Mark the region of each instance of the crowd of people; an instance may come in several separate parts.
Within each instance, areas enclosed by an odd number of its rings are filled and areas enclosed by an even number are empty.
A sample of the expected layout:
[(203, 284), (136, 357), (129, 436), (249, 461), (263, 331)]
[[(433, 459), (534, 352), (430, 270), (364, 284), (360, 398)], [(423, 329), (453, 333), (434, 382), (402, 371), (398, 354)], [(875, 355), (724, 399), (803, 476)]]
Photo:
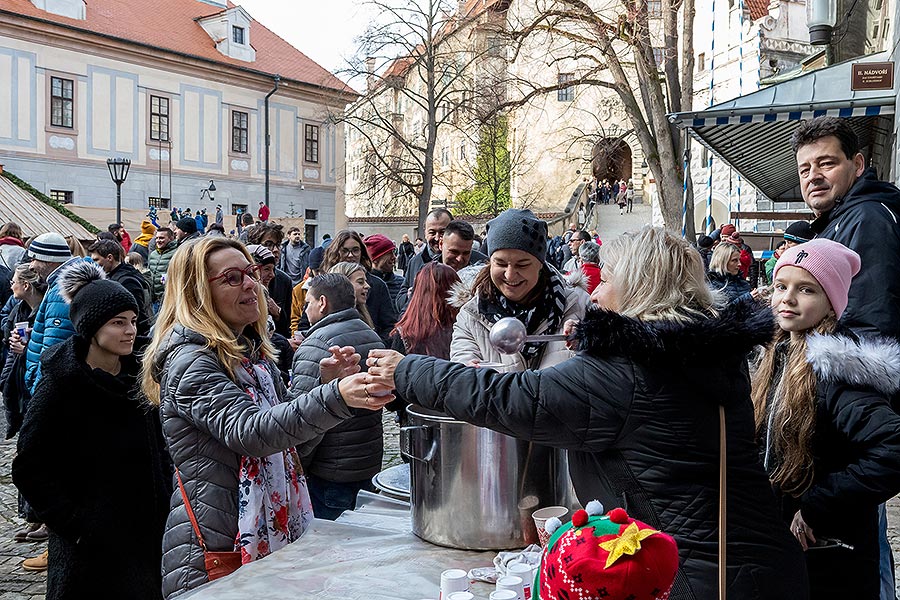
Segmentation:
[[(559, 237), (528, 209), (509, 209), (490, 220), (482, 232), (442, 208), (427, 214), (422, 240), (342, 230), (312, 241), (266, 217), (245, 215), (234, 232), (183, 211), (164, 226), (152, 210), (134, 241), (120, 224), (113, 224), (86, 248), (51, 231), (26, 240), (14, 222), (0, 228), (0, 329), (3, 336), (1, 385), (9, 438), (19, 436), (12, 473), (23, 524), (16, 541), (48, 541), (47, 551), (22, 563), (27, 570), (48, 570), (48, 599), (87, 597), (101, 580), (108, 592), (135, 598), (172, 598), (299, 539), (314, 518), (337, 519), (372, 483), (383, 456), (382, 410), (396, 411), (401, 422), (410, 402), (547, 447), (566, 449), (575, 493), (586, 506), (593, 498), (673, 537), (679, 556), (670, 599), (716, 598), (721, 569), (730, 599), (893, 598), (892, 557), (884, 536), (883, 503), (900, 491), (900, 324), (900, 282), (890, 270), (900, 256), (900, 191), (865, 168), (853, 130), (842, 120), (825, 117), (804, 123), (793, 136), (803, 195), (817, 219), (791, 224), (770, 261), (758, 262), (734, 225), (727, 224), (691, 243), (662, 228), (647, 227), (606, 242), (575, 224)], [(567, 341), (529, 342), (514, 354), (502, 354), (490, 343), (490, 327), (507, 316), (522, 321), (528, 335), (566, 333)], [(593, 190), (599, 203), (613, 201), (631, 187), (625, 181)], [(109, 552), (109, 532), (128, 532), (128, 552)]]

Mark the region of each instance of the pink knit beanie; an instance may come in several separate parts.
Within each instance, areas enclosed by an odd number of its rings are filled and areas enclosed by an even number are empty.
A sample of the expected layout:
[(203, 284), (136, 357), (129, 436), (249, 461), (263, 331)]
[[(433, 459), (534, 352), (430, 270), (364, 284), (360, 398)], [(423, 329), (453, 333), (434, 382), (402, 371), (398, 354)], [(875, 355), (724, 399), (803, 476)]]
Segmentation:
[(852, 278), (859, 272), (861, 263), (859, 254), (839, 243), (826, 239), (814, 239), (785, 250), (777, 262), (773, 272), (773, 280), (783, 266), (796, 266), (808, 271), (824, 289), (838, 320), (848, 305), (848, 293)]

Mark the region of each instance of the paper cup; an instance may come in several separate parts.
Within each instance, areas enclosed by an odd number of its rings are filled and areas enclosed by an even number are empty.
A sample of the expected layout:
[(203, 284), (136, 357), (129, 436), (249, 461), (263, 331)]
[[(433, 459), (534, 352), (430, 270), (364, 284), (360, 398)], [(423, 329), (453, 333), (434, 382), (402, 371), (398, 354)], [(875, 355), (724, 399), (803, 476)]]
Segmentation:
[(490, 593), (489, 600), (516, 600), (518, 597), (517, 593), (513, 590), (496, 590)]
[(566, 507), (558, 506), (552, 506), (537, 510), (532, 515), (538, 535), (541, 547), (544, 548), (549, 540), (550, 535), (545, 531), (544, 526), (549, 518), (556, 517), (562, 520), (570, 510)]
[(508, 575), (497, 579), (496, 586), (496, 590), (507, 590), (515, 592), (518, 600), (524, 600), (524, 584), (521, 577), (512, 575)]
[(468, 591), (469, 585), (468, 576), (466, 571), (461, 569), (449, 569), (441, 572), (440, 596), (441, 600), (448, 600), (451, 593), (458, 592), (464, 592)]
[(474, 595), (467, 591), (461, 591), (459, 592), (453, 592), (448, 596), (448, 600), (474, 600)]
[(516, 576), (521, 578), (523, 582), (523, 586), (524, 600), (531, 600), (532, 596), (532, 584), (534, 577), (534, 570), (532, 566), (524, 563), (515, 563), (507, 566), (507, 575)]

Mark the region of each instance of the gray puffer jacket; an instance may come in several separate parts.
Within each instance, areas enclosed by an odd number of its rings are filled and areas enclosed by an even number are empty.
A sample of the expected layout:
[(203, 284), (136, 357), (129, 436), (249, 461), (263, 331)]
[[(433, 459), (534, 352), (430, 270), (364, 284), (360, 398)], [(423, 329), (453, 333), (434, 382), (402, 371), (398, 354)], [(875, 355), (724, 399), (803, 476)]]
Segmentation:
[[(347, 483), (368, 480), (381, 470), (383, 451), (382, 411), (351, 409), (353, 417), (330, 430), (322, 437), (298, 448), (305, 471), (327, 481)], [(319, 385), (319, 361), (331, 355), (327, 348), (333, 346), (353, 346), (361, 357), (361, 370), (366, 371), (365, 361), (370, 350), (385, 348), (376, 332), (363, 321), (354, 307), (325, 316), (308, 330), (305, 338), (295, 353), (292, 368), (291, 398), (303, 394)]]
[[(162, 428), (173, 462), (180, 472), (192, 508), (209, 551), (232, 551), (236, 537), (238, 516), (237, 495), (240, 456), (267, 456), (318, 437), (352, 415), (338, 391), (337, 380), (265, 411), (260, 411), (257, 405), (228, 374), (214, 352), (207, 347), (204, 336), (177, 324), (159, 349), (154, 361), (154, 376), (160, 384)], [(207, 583), (202, 551), (185, 510), (180, 492), (176, 485), (163, 539), (163, 594), (167, 599)], [(275, 365), (267, 361), (265, 365), (270, 370), (280, 398), (287, 395)]]

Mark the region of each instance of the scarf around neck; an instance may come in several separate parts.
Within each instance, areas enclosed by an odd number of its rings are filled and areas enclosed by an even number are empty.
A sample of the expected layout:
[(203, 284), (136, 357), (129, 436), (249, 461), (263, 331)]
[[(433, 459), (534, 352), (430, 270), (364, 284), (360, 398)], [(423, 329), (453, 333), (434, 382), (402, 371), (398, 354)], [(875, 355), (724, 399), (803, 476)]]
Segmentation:
[[(240, 548), (242, 565), (262, 558), (298, 539), (313, 519), (313, 508), (299, 457), (295, 449), (291, 448), (265, 457), (241, 456), (240, 461), (238, 495), (238, 535), (235, 545)], [(259, 407), (261, 411), (268, 410), (280, 403), (271, 373), (264, 365), (264, 361), (252, 362), (245, 357), (236, 373), (238, 383)]]
[[(528, 335), (536, 334), (544, 321), (547, 325), (542, 329), (542, 333), (555, 334), (561, 330), (566, 303), (565, 284), (559, 274), (552, 270), (546, 270), (547, 283), (543, 294), (530, 308), (509, 300), (501, 294), (497, 294), (496, 301), (480, 296), (478, 302), (478, 311), (493, 325), (502, 318), (513, 317), (524, 323)], [(527, 342), (521, 352), (527, 364), (532, 368), (537, 367), (547, 343)]]

